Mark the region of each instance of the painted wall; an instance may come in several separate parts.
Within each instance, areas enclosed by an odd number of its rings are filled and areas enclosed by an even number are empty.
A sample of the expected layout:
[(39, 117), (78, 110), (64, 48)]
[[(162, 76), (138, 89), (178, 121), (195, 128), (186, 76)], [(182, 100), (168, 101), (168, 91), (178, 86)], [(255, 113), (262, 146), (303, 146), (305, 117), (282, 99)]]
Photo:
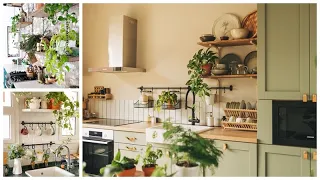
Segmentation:
[[(241, 20), (249, 13), (257, 9), (257, 4), (83, 4), (83, 11), (83, 96), (86, 98), (88, 93), (92, 92), (94, 86), (102, 85), (106, 87), (110, 87), (115, 100), (135, 100), (139, 98), (140, 93), (137, 87), (142, 86), (185, 86), (186, 82), (189, 78), (187, 74), (187, 62), (192, 58), (193, 54), (201, 48), (197, 43), (201, 34), (211, 33), (213, 22), (220, 16), (225, 13), (232, 13), (238, 16)], [(109, 74), (88, 72), (88, 67), (100, 67), (108, 65), (108, 18), (117, 15), (126, 15), (138, 19), (138, 34), (137, 67), (141, 67), (146, 68), (147, 73)], [(239, 101), (243, 100), (252, 102), (256, 101), (256, 79), (226, 79), (220, 81), (220, 86), (225, 86), (234, 85), (234, 91), (219, 91), (221, 104), (217, 104), (212, 107), (215, 116), (222, 117), (226, 101)], [(222, 49), (222, 57), (226, 54), (231, 53), (235, 53), (243, 60), (248, 53), (255, 50), (255, 46), (243, 46), (241, 47), (230, 47)], [(211, 86), (218, 86), (218, 80), (205, 80)], [(212, 94), (217, 93), (213, 89)], [(153, 98), (157, 99), (156, 93)]]

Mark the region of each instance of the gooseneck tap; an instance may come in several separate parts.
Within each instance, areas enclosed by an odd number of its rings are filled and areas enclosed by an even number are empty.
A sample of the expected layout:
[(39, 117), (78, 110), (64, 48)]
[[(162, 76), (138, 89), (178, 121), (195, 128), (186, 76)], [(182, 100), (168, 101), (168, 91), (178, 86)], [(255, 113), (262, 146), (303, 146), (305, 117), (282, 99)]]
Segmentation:
[(199, 119), (195, 117), (195, 94), (192, 90), (193, 99), (192, 103), (193, 103), (192, 107), (188, 106), (188, 97), (190, 90), (191, 92), (191, 88), (192, 87), (188, 86), (188, 90), (186, 94), (185, 109), (189, 109), (188, 108), (192, 110), (192, 118), (188, 120), (188, 121), (192, 123), (192, 125), (195, 125), (195, 123), (200, 123), (200, 120)]
[(68, 153), (67, 169), (67, 171), (70, 171), (71, 161), (70, 155), (70, 151), (69, 147), (63, 144), (59, 146), (56, 151), (55, 158), (56, 159), (58, 155), (58, 152), (64, 147), (67, 149)]

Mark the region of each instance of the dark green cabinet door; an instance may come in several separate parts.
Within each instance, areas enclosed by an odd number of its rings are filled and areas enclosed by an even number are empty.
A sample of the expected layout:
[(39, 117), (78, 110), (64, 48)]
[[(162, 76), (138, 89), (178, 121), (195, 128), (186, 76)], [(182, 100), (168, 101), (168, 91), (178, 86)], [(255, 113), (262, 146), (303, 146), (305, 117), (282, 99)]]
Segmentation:
[(300, 176), (306, 177), (310, 176), (310, 148), (290, 147), (286, 146), (270, 145), (258, 144), (258, 175), (266, 177), (302, 177)]
[(310, 20), (309, 15), (310, 9), (309, 4), (258, 4), (258, 25), (259, 23), (258, 34), (258, 98), (261, 99), (295, 100), (302, 100), (303, 93), (309, 95), (309, 56), (310, 50), (309, 35), (310, 37), (309, 24)]

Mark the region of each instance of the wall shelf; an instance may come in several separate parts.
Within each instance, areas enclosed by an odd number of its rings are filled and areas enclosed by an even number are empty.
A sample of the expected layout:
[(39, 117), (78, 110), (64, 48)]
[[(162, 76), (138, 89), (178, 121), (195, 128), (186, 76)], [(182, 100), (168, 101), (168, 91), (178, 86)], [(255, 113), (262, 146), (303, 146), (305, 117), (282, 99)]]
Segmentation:
[(18, 28), (24, 28), (32, 24), (32, 22), (19, 22), (18, 24)]
[(207, 42), (198, 42), (198, 46), (199, 45), (206, 47), (224, 47), (235, 46), (252, 45), (256, 44), (257, 40), (257, 38), (251, 38), (249, 39), (242, 39), (226, 40), (209, 41)]
[(203, 78), (214, 79), (230, 78), (257, 78), (257, 74), (247, 74), (243, 75), (215, 75), (203, 77)]
[(35, 113), (51, 113), (55, 110), (51, 109), (22, 109), (22, 112)]
[(44, 7), (41, 8), (35, 11), (30, 13), (28, 16), (31, 17), (36, 17), (41, 18), (48, 17), (48, 14), (44, 12)]
[(88, 98), (91, 99), (104, 99), (109, 100), (107, 99), (112, 99), (112, 94), (88, 94)]

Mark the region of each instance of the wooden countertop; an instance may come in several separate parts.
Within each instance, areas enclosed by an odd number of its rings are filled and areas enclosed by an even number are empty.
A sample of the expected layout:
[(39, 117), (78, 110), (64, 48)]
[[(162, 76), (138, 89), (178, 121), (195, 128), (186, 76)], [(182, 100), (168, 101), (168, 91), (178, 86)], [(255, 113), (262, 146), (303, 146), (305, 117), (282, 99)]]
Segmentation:
[(199, 134), (201, 136), (205, 138), (212, 139), (222, 140), (231, 141), (245, 142), (252, 143), (257, 143), (257, 132), (250, 131), (246, 131), (230, 130), (219, 127), (220, 128), (215, 128), (211, 130), (206, 131)]

